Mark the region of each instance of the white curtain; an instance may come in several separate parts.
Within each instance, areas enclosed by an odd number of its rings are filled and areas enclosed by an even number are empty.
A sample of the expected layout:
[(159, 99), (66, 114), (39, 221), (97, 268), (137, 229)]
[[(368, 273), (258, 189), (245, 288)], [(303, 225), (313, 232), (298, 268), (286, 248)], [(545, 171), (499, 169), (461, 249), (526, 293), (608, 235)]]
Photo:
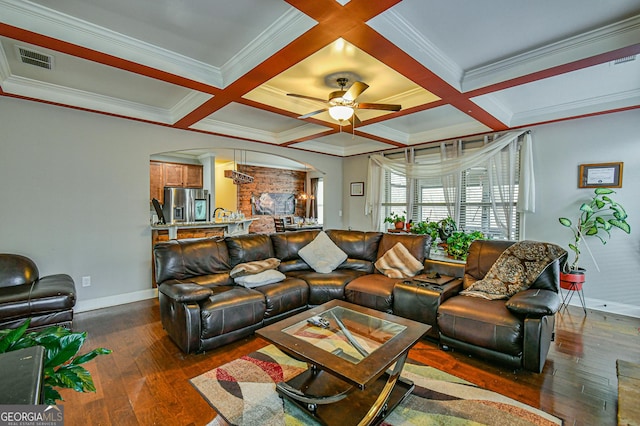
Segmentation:
[[(378, 154), (370, 155), (368, 170), (368, 185), (365, 202), (365, 215), (371, 215), (371, 223), (376, 230), (379, 226), (381, 204), (383, 197), (383, 174), (384, 170), (413, 179), (441, 178), (448, 203), (455, 205), (459, 197), (460, 175), (463, 171), (476, 166), (487, 167), (493, 177), (495, 185), (491, 185), (493, 191), (494, 187), (511, 186), (515, 180), (515, 161), (519, 137), (525, 134), (522, 143), (519, 189), (518, 210), (524, 212), (535, 212), (535, 187), (533, 171), (532, 140), (529, 131), (513, 131), (503, 135), (479, 149), (464, 152), (460, 155), (461, 140), (457, 142), (450, 150), (442, 143), (440, 159), (430, 159), (416, 163), (400, 159), (391, 159)], [(494, 198), (506, 202), (513, 201), (514, 194), (496, 193)], [(453, 207), (455, 211), (451, 216), (458, 221), (459, 208)], [(509, 182), (504, 182), (504, 171), (508, 171)], [(503, 223), (499, 226), (510, 226), (510, 223)], [(507, 210), (505, 217), (511, 218)]]

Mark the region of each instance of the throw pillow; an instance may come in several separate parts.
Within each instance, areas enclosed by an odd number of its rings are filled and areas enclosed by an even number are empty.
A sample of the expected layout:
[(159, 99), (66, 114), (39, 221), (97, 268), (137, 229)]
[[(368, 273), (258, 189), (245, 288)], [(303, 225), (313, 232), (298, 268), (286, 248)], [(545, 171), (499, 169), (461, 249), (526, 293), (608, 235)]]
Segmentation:
[(406, 278), (414, 276), (423, 269), (423, 264), (413, 256), (405, 246), (398, 242), (381, 257), (375, 262), (375, 268), (388, 277), (393, 278)]
[(507, 299), (519, 292), (528, 289), (549, 264), (566, 254), (566, 250), (554, 244), (531, 241), (519, 241), (508, 247), (499, 257), (482, 280), (477, 281), (460, 293), (461, 295), (484, 298), (492, 300), (501, 299)]
[(287, 277), (279, 271), (274, 269), (270, 269), (256, 274), (248, 275), (237, 277), (234, 280), (236, 284), (249, 288), (253, 288), (282, 281)]
[(238, 264), (231, 270), (230, 275), (233, 278), (248, 275), (256, 274), (268, 270), (275, 269), (280, 265), (280, 260), (276, 258), (268, 258), (268, 259), (243, 263)]
[(347, 254), (338, 247), (327, 235), (324, 231), (321, 231), (314, 240), (299, 250), (299, 256), (313, 269), (319, 273), (329, 273), (334, 270), (348, 258)]

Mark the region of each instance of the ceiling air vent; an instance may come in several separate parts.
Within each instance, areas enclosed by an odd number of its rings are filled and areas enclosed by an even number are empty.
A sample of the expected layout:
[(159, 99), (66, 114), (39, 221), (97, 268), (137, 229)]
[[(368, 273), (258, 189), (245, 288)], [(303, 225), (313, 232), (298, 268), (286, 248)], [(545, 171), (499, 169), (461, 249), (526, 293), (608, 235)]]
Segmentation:
[(628, 56), (617, 59), (614, 61), (614, 65), (617, 65), (628, 62), (633, 61), (636, 59), (636, 55), (631, 55), (633, 56)]
[(28, 64), (51, 70), (53, 67), (53, 57), (21, 46), (16, 46), (17, 53), (22, 63)]

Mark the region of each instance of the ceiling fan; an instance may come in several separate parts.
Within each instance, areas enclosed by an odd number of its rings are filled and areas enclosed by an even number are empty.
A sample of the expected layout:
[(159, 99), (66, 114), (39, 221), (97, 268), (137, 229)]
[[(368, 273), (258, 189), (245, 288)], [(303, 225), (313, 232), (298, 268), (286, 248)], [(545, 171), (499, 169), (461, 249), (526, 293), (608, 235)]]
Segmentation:
[(355, 113), (355, 109), (369, 109), (391, 111), (399, 111), (402, 105), (392, 104), (368, 103), (359, 103), (355, 101), (369, 86), (362, 82), (358, 81), (354, 82), (348, 90), (344, 90), (349, 80), (346, 78), (337, 78), (335, 82), (340, 86), (340, 90), (331, 92), (327, 100), (298, 94), (288, 93), (289, 96), (312, 100), (324, 103), (329, 105), (328, 107), (297, 117), (303, 119), (323, 112), (328, 111), (331, 117), (336, 120), (342, 125), (344, 121), (349, 121), (354, 127), (361, 122)]

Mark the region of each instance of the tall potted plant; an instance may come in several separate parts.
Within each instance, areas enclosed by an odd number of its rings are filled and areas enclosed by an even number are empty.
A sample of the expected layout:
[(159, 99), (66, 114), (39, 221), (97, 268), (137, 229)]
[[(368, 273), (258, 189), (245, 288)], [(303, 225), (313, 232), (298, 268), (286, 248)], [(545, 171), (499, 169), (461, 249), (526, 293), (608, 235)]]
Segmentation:
[(579, 262), (581, 251), (580, 245), (586, 237), (595, 237), (604, 245), (610, 237), (612, 229), (619, 229), (628, 234), (632, 231), (626, 220), (628, 216), (622, 205), (616, 202), (609, 196), (616, 192), (607, 188), (595, 188), (593, 197), (589, 201), (582, 204), (579, 209), (579, 213), (575, 223), (567, 217), (559, 217), (560, 225), (570, 228), (573, 234), (573, 240), (567, 245), (574, 254), (573, 262), (567, 262), (561, 275), (561, 286), (566, 289), (580, 290), (584, 281), (584, 269), (579, 266)]
[(44, 347), (44, 369), (43, 374), (44, 404), (51, 405), (56, 404), (56, 400), (64, 400), (55, 388), (69, 388), (79, 392), (96, 392), (91, 374), (81, 365), (91, 360), (97, 356), (111, 353), (110, 349), (100, 348), (94, 349), (84, 355), (77, 355), (87, 336), (87, 332), (73, 332), (61, 326), (54, 326), (26, 333), (31, 319), (27, 319), (24, 324), (14, 329), (6, 329), (0, 330), (0, 353), (2, 353), (39, 345)]

